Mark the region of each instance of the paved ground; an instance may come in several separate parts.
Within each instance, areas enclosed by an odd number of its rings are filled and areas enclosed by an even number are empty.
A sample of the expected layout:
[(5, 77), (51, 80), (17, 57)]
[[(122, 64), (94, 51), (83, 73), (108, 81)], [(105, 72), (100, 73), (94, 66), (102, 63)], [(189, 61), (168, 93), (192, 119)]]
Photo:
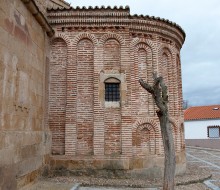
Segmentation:
[(216, 190), (220, 190), (220, 151), (210, 150), (200, 149), (196, 149), (188, 148), (187, 151), (187, 162), (202, 168), (206, 168), (206, 169), (211, 171), (212, 175), (212, 179), (204, 182), (210, 189)]
[[(199, 183), (188, 185), (177, 186), (175, 189), (176, 190), (220, 190), (220, 151), (209, 150), (203, 149), (199, 149), (187, 148), (187, 161), (189, 165), (195, 167), (192, 169), (199, 167), (197, 168), (202, 168), (211, 172), (212, 174), (212, 179), (205, 181), (205, 184)], [(162, 188), (122, 188), (100, 187), (82, 187), (78, 186), (77, 182), (69, 181), (69, 183), (62, 178), (64, 180), (57, 180), (60, 182), (53, 182), (45, 180), (39, 182), (32, 186), (27, 188), (29, 190), (82, 190), (135, 190), (159, 190)]]

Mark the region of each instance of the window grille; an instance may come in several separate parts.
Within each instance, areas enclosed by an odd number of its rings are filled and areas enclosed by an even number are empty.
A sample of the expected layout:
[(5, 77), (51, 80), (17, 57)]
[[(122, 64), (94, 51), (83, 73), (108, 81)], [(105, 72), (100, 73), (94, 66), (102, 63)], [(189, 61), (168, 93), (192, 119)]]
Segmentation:
[(220, 126), (208, 126), (207, 129), (209, 139), (210, 138), (219, 138), (220, 136)]
[(118, 83), (105, 83), (105, 101), (120, 101), (120, 84)]

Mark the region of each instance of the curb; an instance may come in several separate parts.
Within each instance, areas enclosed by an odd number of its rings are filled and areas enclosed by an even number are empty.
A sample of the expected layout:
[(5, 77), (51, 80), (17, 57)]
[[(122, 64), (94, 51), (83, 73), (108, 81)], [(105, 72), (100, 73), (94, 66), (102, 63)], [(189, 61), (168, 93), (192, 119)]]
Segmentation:
[(214, 149), (202, 147), (188, 146), (185, 147), (188, 148), (201, 150), (206, 150), (213, 151), (220, 152), (220, 149)]
[(203, 182), (208, 180), (211, 179), (212, 175), (213, 174), (211, 174), (207, 176), (196, 180), (188, 180), (190, 181), (176, 183), (175, 187), (176, 186), (183, 186), (193, 184), (199, 183), (203, 183)]

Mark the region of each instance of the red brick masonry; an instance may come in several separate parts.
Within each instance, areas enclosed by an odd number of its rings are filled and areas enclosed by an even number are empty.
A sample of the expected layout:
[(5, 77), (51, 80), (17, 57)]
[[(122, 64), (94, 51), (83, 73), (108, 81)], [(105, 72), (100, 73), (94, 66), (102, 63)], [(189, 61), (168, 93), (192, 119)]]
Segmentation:
[[(180, 50), (185, 39), (185, 33), (178, 25), (169, 21), (155, 17), (130, 15), (129, 7), (112, 8), (108, 7), (94, 8), (87, 8), (52, 9), (48, 10), (48, 19), (55, 32), (55, 36), (51, 41), (51, 53), (49, 69), (49, 125), (52, 132), (52, 154), (61, 156), (53, 156), (53, 159), (76, 160), (100, 160), (100, 168), (109, 168), (109, 161), (119, 162), (113, 166), (117, 169), (149, 169), (155, 167), (162, 168), (163, 158), (163, 145), (160, 130), (159, 122), (156, 115), (156, 108), (150, 95), (140, 87), (138, 81), (139, 77), (152, 84), (152, 73), (157, 72), (163, 76), (168, 87), (170, 101), (169, 105), (172, 130), (174, 137), (177, 156), (177, 164), (181, 167), (185, 164), (183, 130), (182, 93), (180, 57)], [(105, 81), (113, 78), (120, 82), (120, 102), (105, 102)], [(85, 167), (93, 165), (87, 163)]]

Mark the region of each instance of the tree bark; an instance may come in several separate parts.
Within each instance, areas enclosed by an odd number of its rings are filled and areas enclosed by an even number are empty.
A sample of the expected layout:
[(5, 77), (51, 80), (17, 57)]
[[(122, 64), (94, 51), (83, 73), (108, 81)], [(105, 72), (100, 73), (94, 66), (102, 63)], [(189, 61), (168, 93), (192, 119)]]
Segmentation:
[(153, 74), (154, 83), (152, 86), (147, 83), (145, 83), (141, 78), (139, 81), (141, 86), (151, 94), (159, 110), (157, 110), (157, 115), (159, 119), (162, 136), (163, 141), (165, 158), (164, 163), (164, 173), (163, 186), (163, 190), (174, 190), (175, 168), (176, 164), (175, 157), (175, 151), (173, 137), (171, 128), (170, 123), (168, 108), (168, 101), (167, 88), (163, 81), (163, 77), (157, 77), (156, 73)]

